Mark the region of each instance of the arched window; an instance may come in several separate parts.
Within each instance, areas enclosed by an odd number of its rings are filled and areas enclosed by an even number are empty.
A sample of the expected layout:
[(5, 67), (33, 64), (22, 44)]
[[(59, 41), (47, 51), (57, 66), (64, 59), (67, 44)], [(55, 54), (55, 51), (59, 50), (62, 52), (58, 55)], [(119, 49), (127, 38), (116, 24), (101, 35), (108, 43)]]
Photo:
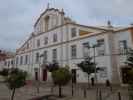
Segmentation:
[(45, 31), (48, 31), (49, 23), (49, 16), (46, 16), (45, 19)]

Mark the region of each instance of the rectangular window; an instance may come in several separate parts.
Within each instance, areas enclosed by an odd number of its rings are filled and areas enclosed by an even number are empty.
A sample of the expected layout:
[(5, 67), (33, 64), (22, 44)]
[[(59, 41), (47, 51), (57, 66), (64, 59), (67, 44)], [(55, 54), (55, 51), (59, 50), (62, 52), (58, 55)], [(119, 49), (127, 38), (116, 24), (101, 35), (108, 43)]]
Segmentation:
[(10, 61), (8, 61), (8, 66), (10, 66)]
[(53, 62), (56, 61), (57, 61), (57, 49), (53, 49)]
[(40, 62), (39, 61), (39, 53), (36, 53), (36, 63)]
[(120, 54), (125, 54), (127, 50), (127, 41), (126, 40), (122, 40), (120, 41), (119, 42)]
[(14, 61), (12, 59), (11, 61), (11, 65), (14, 65)]
[(47, 61), (47, 51), (44, 51), (44, 62)]
[(47, 45), (48, 43), (48, 37), (45, 37), (44, 40), (44, 44)]
[(82, 44), (83, 46), (83, 57), (85, 58), (89, 56), (89, 42), (86, 42)]
[(97, 46), (97, 51), (98, 55), (105, 55), (105, 46), (104, 39), (99, 39), (101, 40), (97, 40), (98, 48)]
[(38, 38), (37, 43), (37, 47), (40, 47), (40, 40)]
[(49, 25), (49, 20), (50, 20), (49, 16), (46, 16), (44, 20), (45, 20), (45, 32), (48, 31)]
[(16, 57), (16, 65), (18, 65), (19, 57)]
[(103, 78), (107, 78), (107, 67), (100, 67), (101, 70), (98, 71), (100, 77)]
[(73, 59), (77, 57), (77, 54), (76, 45), (72, 45), (71, 48), (71, 58)]
[(25, 55), (25, 64), (28, 64), (28, 55)]
[(53, 42), (57, 42), (57, 34), (54, 34), (53, 37)]
[(21, 56), (20, 59), (20, 65), (24, 64), (23, 63), (23, 56)]
[(77, 33), (76, 29), (77, 28), (72, 28), (71, 31), (71, 35), (72, 39), (74, 36), (75, 38)]

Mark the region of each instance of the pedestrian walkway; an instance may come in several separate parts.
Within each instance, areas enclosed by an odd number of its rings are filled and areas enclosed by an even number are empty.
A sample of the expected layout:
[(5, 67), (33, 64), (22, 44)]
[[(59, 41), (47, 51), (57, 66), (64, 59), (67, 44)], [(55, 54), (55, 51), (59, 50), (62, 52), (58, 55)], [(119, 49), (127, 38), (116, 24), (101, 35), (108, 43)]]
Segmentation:
[[(128, 94), (127, 88), (118, 87), (114, 87), (111, 89), (104, 86), (98, 86), (97, 88), (93, 87), (90, 87), (88, 90), (86, 86), (84, 88), (84, 85), (74, 85), (73, 90), (73, 97), (72, 94), (72, 86), (70, 85), (68, 86), (62, 87), (62, 93), (64, 96), (64, 98), (58, 98), (53, 96), (51, 100), (119, 100), (118, 97), (118, 92), (120, 92), (121, 98), (121, 100), (129, 100), (128, 97), (129, 97)], [(39, 97), (47, 95), (53, 95), (58, 96), (58, 86), (51, 88), (52, 85), (50, 84), (46, 84), (44, 83), (39, 85), (39, 94), (38, 91), (37, 85), (34, 84), (34, 85), (31, 84), (24, 87), (16, 90), (15, 99), (13, 100), (30, 100), (32, 98)], [(5, 84), (1, 83), (0, 84), (0, 100), (9, 100), (11, 93), (10, 89), (9, 91)]]

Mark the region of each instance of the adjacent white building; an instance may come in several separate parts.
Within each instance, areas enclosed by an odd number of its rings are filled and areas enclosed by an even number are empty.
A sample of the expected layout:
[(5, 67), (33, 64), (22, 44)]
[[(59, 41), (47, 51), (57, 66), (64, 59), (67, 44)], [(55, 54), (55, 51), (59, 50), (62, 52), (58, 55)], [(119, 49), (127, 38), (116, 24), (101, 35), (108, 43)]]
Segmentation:
[[(132, 48), (133, 46), (133, 28), (132, 26), (126, 27), (113, 27), (109, 21), (108, 25), (104, 27), (100, 27), (88, 26), (78, 24), (70, 19), (71, 18), (66, 17), (64, 11), (62, 10), (57, 9), (53, 8), (47, 8), (40, 16), (37, 20), (34, 26), (34, 29), (27, 41), (16, 51), (16, 56), (11, 60), (14, 60), (14, 65), (12, 66), (28, 71), (31, 76), (31, 79), (38, 79), (44, 81), (49, 81), (49, 75), (45, 67), (46, 66), (41, 66), (45, 61), (45, 63), (49, 63), (55, 61), (57, 61), (63, 68), (65, 65), (69, 65), (70, 69), (75, 75), (75, 80), (78, 82), (87, 82), (87, 75), (80, 70), (77, 66), (77, 63), (80, 63), (84, 58), (88, 56), (93, 57), (93, 60), (96, 62), (97, 66), (103, 69), (103, 70), (97, 72), (97, 81), (100, 83), (104, 83), (107, 79), (114, 83), (124, 83), (123, 77), (124, 71), (123, 73), (123, 68), (125, 68), (125, 63), (126, 57), (125, 52), (127, 48)], [(10, 62), (11, 59), (7, 59), (6, 63)], [(39, 56), (43, 54), (43, 58)], [(88, 48), (88, 46), (92, 47), (94, 48)], [(94, 77), (93, 73), (91, 76)], [(98, 43), (98, 47), (96, 46)], [(13, 64), (8, 65), (9, 66)]]

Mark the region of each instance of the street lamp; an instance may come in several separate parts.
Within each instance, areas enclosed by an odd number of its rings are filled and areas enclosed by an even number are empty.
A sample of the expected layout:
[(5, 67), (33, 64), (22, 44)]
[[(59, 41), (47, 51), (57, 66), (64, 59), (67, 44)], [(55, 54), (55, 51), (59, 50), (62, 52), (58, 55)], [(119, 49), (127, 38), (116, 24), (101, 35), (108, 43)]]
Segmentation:
[(40, 89), (39, 90), (40, 86), (40, 67), (41, 63), (40, 59), (41, 61), (41, 56), (39, 56), (39, 60), (38, 63), (39, 67), (38, 70), (39, 76), (37, 77), (39, 77), (36, 84), (37, 86), (36, 85), (37, 89), (37, 93), (39, 93)]
[(39, 75), (37, 81), (36, 85), (37, 89), (37, 93), (39, 93), (40, 89), (39, 90), (40, 86), (40, 80), (41, 76), (40, 73), (41, 69), (40, 71), (41, 63), (41, 57), (43, 57), (43, 54), (42, 54), (37, 57), (39, 58), (38, 65), (39, 65), (38, 72)]
[(96, 64), (96, 58), (95, 60), (96, 55), (96, 51), (95, 53), (97, 47), (99, 47), (99, 44), (95, 44), (91, 46), (89, 45), (86, 47), (89, 49), (91, 49), (92, 47), (93, 51), (93, 56), (95, 67), (95, 72), (94, 70), (95, 76), (96, 84), (97, 82), (97, 74), (96, 76), (97, 70), (95, 62)]

